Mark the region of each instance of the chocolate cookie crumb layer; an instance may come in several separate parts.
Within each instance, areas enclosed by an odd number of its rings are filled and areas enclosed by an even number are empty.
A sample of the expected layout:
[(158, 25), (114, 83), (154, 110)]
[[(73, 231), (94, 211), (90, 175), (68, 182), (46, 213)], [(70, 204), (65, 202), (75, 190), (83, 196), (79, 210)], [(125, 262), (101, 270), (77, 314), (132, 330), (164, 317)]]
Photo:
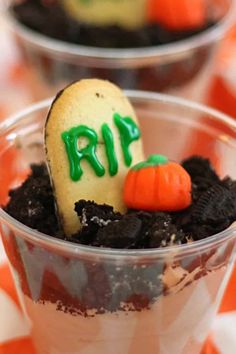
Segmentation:
[(20, 187), (10, 192), (10, 200), (5, 209), (9, 214), (29, 227), (58, 238), (63, 238), (70, 242), (97, 247), (132, 249), (143, 249), (164, 247), (182, 244), (196, 240), (202, 239), (222, 231), (231, 225), (236, 219), (236, 184), (228, 177), (222, 180), (218, 177), (209, 161), (201, 157), (193, 156), (182, 163), (191, 176), (193, 187), (193, 201), (190, 207), (179, 212), (150, 212), (134, 210), (129, 210), (125, 215), (115, 212), (112, 206), (106, 205), (98, 205), (92, 201), (81, 200), (75, 203), (75, 208), (82, 227), (79, 232), (67, 238), (60, 229), (56, 214), (53, 194), (47, 170), (44, 165), (32, 165), (32, 173)]
[(109, 48), (121, 48), (144, 47), (166, 44), (188, 38), (201, 32), (215, 24), (209, 21), (201, 28), (196, 28), (195, 30), (177, 31), (171, 31), (157, 24), (150, 24), (134, 31), (124, 29), (118, 26), (108, 26), (100, 27), (78, 22), (67, 15), (59, 4), (53, 1), (31, 0), (27, 0), (19, 4), (16, 4), (13, 8), (13, 14), (20, 22), (31, 29), (49, 37), (72, 43), (90, 46)]
[(45, 165), (32, 165), (31, 168), (32, 172), (24, 183), (16, 189), (9, 191), (10, 200), (5, 209), (6, 212), (19, 221), (32, 228), (47, 234), (59, 236), (59, 227), (55, 209), (54, 198), (48, 173)]

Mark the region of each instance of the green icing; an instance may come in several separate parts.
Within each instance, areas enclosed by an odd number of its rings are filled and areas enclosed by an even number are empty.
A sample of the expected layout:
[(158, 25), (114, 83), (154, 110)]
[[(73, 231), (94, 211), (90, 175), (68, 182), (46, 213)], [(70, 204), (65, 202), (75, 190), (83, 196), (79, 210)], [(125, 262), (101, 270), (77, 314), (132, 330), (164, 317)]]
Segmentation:
[(112, 176), (116, 175), (118, 171), (118, 163), (115, 151), (114, 142), (114, 140), (112, 132), (108, 125), (105, 123), (101, 126), (102, 134), (105, 144), (106, 154), (108, 159), (109, 167), (109, 174)]
[(140, 169), (149, 167), (154, 166), (158, 166), (163, 165), (168, 163), (168, 159), (164, 155), (154, 154), (152, 155), (150, 155), (147, 160), (139, 163), (132, 167), (132, 170), (140, 170)]
[[(105, 174), (105, 170), (99, 161), (96, 155), (96, 149), (98, 138), (96, 132), (88, 127), (83, 125), (79, 125), (81, 126), (71, 128), (70, 130), (62, 133), (61, 136), (64, 142), (69, 162), (70, 170), (70, 176), (73, 181), (77, 181), (82, 177), (83, 171), (80, 165), (82, 159), (86, 159), (91, 165), (95, 172), (97, 176), (101, 177)], [(78, 148), (78, 139), (81, 137), (86, 137), (89, 141), (88, 145), (84, 148), (80, 150)]]
[(121, 146), (123, 151), (124, 157), (124, 159), (126, 166), (130, 166), (132, 162), (132, 157), (129, 148), (130, 144), (134, 141), (139, 139), (141, 135), (140, 131), (138, 127), (133, 120), (129, 117), (121, 117), (119, 113), (115, 113), (113, 117), (115, 124), (116, 125), (118, 129), (120, 134)]
[[(97, 176), (102, 177), (105, 173), (105, 169), (98, 159), (96, 153), (96, 149), (98, 142), (98, 137), (96, 132), (92, 129), (84, 125), (80, 125), (62, 133), (61, 137), (64, 143), (69, 163), (70, 176), (73, 181), (78, 181), (81, 177), (83, 173), (81, 166), (81, 160), (86, 159), (90, 164), (94, 170)], [(113, 117), (115, 124), (119, 131), (121, 145), (124, 157), (125, 165), (130, 166), (132, 162), (132, 157), (129, 148), (132, 142), (140, 138), (140, 130), (133, 120), (129, 117), (122, 117), (116, 112)], [(101, 130), (109, 166), (109, 174), (112, 176), (116, 175), (118, 171), (118, 162), (115, 150), (113, 134), (108, 124), (104, 123), (101, 128)], [(78, 141), (80, 137), (84, 137), (88, 139), (88, 145), (80, 150), (78, 146)]]

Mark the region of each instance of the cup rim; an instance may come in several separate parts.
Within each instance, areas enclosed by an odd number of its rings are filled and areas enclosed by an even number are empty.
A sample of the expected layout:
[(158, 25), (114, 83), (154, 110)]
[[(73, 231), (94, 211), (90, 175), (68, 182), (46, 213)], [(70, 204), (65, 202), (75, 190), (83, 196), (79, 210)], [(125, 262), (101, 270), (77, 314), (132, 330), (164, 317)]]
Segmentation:
[(32, 46), (36, 47), (44, 52), (50, 52), (57, 56), (64, 55), (65, 59), (76, 59), (80, 58), (95, 60), (95, 64), (102, 66), (119, 67), (123, 65), (139, 66), (145, 64), (152, 63), (153, 61), (170, 60), (174, 56), (178, 57), (197, 48), (213, 43), (222, 38), (225, 32), (235, 18), (236, 4), (236, 0), (230, 0), (229, 8), (228, 11), (223, 18), (218, 21), (213, 27), (207, 29), (200, 33), (183, 40), (178, 41), (173, 43), (147, 47), (118, 49), (119, 48), (108, 48), (92, 47), (70, 43), (52, 38), (30, 29), (18, 21), (11, 12), (10, 0), (8, 0), (8, 8), (6, 12), (7, 21), (14, 33)]
[[(25, 239), (34, 243), (48, 248), (57, 249), (61, 251), (76, 255), (80, 254), (91, 254), (99, 256), (123, 258), (130, 257), (165, 257), (171, 254), (179, 254), (183, 255), (202, 251), (212, 246), (216, 246), (223, 241), (231, 239), (236, 237), (236, 222), (232, 224), (230, 228), (201, 240), (182, 245), (170, 246), (165, 248), (143, 249), (133, 249), (135, 250), (120, 249), (100, 248), (92, 246), (87, 246), (55, 238), (40, 232), (29, 227), (18, 221), (7, 213), (0, 207), (0, 220), (9, 225), (11, 229), (15, 230), (16, 234), (20, 234)], [(205, 105), (181, 98), (159, 93), (130, 90), (123, 90), (130, 100), (134, 102), (140, 99), (151, 102), (160, 102), (191, 109), (211, 116), (216, 120), (226, 124), (236, 131), (236, 121), (232, 118), (212, 108), (206, 107)], [(12, 115), (8, 118), (0, 123), (0, 137), (10, 128), (30, 114), (48, 108), (54, 99), (50, 98), (31, 105), (17, 113)]]

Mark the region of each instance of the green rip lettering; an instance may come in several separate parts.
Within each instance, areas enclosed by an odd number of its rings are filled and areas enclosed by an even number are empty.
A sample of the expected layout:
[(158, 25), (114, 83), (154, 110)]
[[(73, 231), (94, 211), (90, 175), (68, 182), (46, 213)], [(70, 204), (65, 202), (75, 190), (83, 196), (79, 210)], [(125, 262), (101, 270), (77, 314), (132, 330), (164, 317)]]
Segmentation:
[(141, 134), (139, 129), (133, 120), (129, 117), (121, 117), (119, 113), (115, 113), (113, 117), (115, 124), (116, 125), (118, 129), (120, 134), (121, 144), (124, 156), (124, 159), (126, 166), (130, 166), (132, 162), (132, 156), (130, 152), (129, 147), (131, 143), (132, 142), (139, 139)]
[(106, 154), (108, 159), (109, 169), (109, 174), (112, 176), (116, 175), (118, 171), (118, 163), (115, 151), (114, 142), (114, 138), (111, 130), (108, 125), (109, 124), (104, 123), (101, 128), (102, 131), (102, 135), (105, 143)]
[[(80, 163), (83, 158), (87, 160), (91, 165), (97, 175), (101, 177), (105, 174), (105, 170), (99, 161), (96, 155), (96, 147), (98, 139), (96, 132), (88, 127), (83, 125), (79, 125), (81, 126), (71, 128), (70, 130), (62, 133), (62, 138), (65, 144), (67, 154), (70, 166), (70, 176), (73, 181), (78, 181), (81, 177), (83, 173)], [(78, 141), (79, 137), (85, 137), (89, 139), (89, 144), (84, 148), (80, 150), (78, 148)]]
[[(61, 136), (64, 143), (69, 163), (70, 176), (73, 181), (79, 181), (83, 173), (81, 166), (81, 160), (86, 159), (90, 164), (97, 176), (102, 177), (105, 173), (105, 169), (98, 159), (96, 152), (98, 141), (97, 133), (92, 129), (84, 125), (80, 125), (62, 133)], [(129, 147), (132, 142), (139, 139), (141, 134), (139, 129), (133, 120), (129, 117), (122, 117), (116, 112), (113, 117), (114, 122), (119, 131), (121, 144), (125, 165), (129, 167), (132, 162), (132, 158)], [(112, 176), (116, 175), (118, 171), (118, 164), (117, 157), (115, 152), (114, 139), (112, 132), (108, 124), (104, 123), (101, 128), (102, 135), (105, 145), (105, 150), (109, 167), (109, 174)], [(78, 139), (81, 137), (86, 137), (89, 141), (88, 145), (80, 150), (78, 147)]]

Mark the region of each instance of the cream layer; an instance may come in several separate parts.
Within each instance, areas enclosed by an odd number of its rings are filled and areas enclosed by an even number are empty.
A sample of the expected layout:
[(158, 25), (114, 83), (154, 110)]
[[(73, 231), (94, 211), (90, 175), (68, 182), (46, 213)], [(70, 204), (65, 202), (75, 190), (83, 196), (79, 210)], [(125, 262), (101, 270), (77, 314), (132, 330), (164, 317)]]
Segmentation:
[(39, 354), (145, 354), (199, 354), (203, 343), (209, 331), (211, 323), (219, 305), (225, 285), (225, 278), (226, 266), (208, 273), (206, 276), (192, 282), (181, 290), (158, 298), (151, 308), (140, 311), (120, 311), (98, 314), (92, 317), (84, 317), (80, 315), (72, 315), (56, 309), (57, 305), (49, 302), (45, 303), (34, 302), (28, 297), (24, 295), (25, 308), (33, 324), (32, 333)]

